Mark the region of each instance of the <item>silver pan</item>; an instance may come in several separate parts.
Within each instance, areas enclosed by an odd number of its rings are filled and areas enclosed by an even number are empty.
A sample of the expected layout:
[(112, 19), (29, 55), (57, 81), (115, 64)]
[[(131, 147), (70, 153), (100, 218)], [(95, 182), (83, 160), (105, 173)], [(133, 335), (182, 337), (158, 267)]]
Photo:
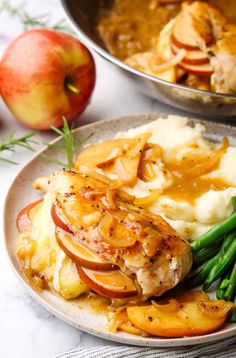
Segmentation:
[[(182, 85), (176, 84), (161, 80), (151, 75), (146, 74), (131, 67), (121, 61), (109, 53), (106, 49), (102, 41), (99, 37), (96, 31), (96, 19), (100, 1), (98, 0), (60, 0), (62, 4), (68, 19), (73, 28), (83, 43), (122, 70), (124, 74), (128, 77), (139, 90), (157, 100), (186, 111), (214, 118), (225, 118), (232, 120), (236, 113), (236, 96), (216, 93), (208, 91), (199, 90)], [(112, 0), (104, 0), (105, 7), (111, 6)]]

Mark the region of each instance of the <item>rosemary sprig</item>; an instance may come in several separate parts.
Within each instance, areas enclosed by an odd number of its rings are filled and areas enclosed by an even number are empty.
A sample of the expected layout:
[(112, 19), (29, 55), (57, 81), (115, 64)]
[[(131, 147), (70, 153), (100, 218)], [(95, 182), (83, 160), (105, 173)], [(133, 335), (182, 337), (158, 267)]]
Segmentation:
[[(33, 131), (23, 136), (19, 137), (15, 137), (15, 132), (13, 131), (8, 134), (5, 138), (0, 141), (0, 152), (9, 151), (14, 152), (16, 146), (19, 146), (31, 151), (35, 151), (31, 144), (36, 144), (36, 142), (31, 139), (38, 132), (34, 131)], [(16, 162), (3, 157), (0, 157), (0, 161), (5, 162), (11, 164), (19, 164)]]
[(53, 157), (49, 156), (45, 154), (42, 154), (43, 157), (49, 161), (68, 169), (72, 169), (74, 162), (76, 150), (86, 142), (92, 135), (91, 133), (87, 138), (80, 140), (79, 140), (75, 143), (73, 132), (74, 126), (74, 122), (70, 127), (67, 120), (64, 116), (62, 117), (63, 121), (63, 125), (60, 129), (53, 126), (50, 127), (53, 129), (61, 138), (62, 136), (62, 143), (58, 145), (58, 144), (45, 144), (50, 148), (63, 148), (66, 154), (67, 161), (66, 163), (59, 160)]
[[(54, 157), (43, 154), (41, 155), (47, 160), (65, 168), (70, 169), (74, 166), (75, 154), (78, 148), (84, 144), (92, 135), (91, 133), (87, 138), (75, 142), (73, 131), (74, 125), (73, 123), (70, 127), (65, 117), (61, 117), (63, 118), (63, 125), (60, 129), (53, 126), (50, 127), (63, 139), (60, 143), (52, 144), (44, 143), (50, 148), (59, 148), (64, 150), (66, 155), (66, 162), (63, 162)], [(22, 147), (26, 149), (31, 151), (35, 151), (32, 144), (39, 144), (31, 138), (39, 132), (33, 131), (21, 137), (16, 137), (14, 132), (10, 132), (5, 138), (0, 141), (0, 152), (9, 151), (14, 152), (16, 147)], [(12, 160), (0, 156), (0, 161), (5, 162), (11, 164), (19, 164)]]
[(15, 17), (16, 17), (20, 20), (24, 27), (24, 31), (33, 28), (48, 28), (60, 31), (63, 31), (73, 33), (73, 30), (69, 27), (64, 19), (62, 19), (55, 23), (52, 23), (52, 21), (50, 13), (46, 13), (39, 15), (36, 17), (30, 16), (26, 10), (25, 9), (26, 4), (24, 3), (21, 4), (16, 7), (13, 6), (9, 0), (3, 0), (0, 6), (0, 13), (3, 12), (7, 12), (10, 16)]

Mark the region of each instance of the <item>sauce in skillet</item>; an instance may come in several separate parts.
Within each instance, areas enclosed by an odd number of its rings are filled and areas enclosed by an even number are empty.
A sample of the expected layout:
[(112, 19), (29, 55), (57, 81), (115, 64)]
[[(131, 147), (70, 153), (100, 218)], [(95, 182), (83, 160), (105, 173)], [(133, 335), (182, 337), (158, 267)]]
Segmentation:
[[(108, 11), (104, 11), (101, 4), (101, 10), (99, 16), (98, 27), (98, 31), (108, 50), (111, 53), (120, 59), (124, 60), (135, 53), (147, 51), (154, 47), (159, 33), (166, 23), (178, 13), (181, 5), (177, 4), (162, 5), (158, 4), (158, 0), (116, 0), (112, 8)], [(221, 9), (224, 14), (228, 17), (230, 21), (236, 23), (236, 11), (235, 0), (229, 0), (225, 1), (219, 0), (206, 0), (210, 4), (216, 6)]]

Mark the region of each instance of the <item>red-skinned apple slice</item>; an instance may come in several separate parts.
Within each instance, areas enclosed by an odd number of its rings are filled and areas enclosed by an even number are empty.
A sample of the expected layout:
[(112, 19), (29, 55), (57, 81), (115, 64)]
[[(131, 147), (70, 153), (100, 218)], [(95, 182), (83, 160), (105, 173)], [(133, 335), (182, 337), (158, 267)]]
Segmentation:
[(58, 243), (61, 248), (66, 254), (69, 257), (75, 262), (82, 266), (93, 270), (104, 271), (110, 271), (116, 269), (114, 265), (104, 260), (97, 255), (88, 248), (80, 243), (73, 240), (73, 236), (67, 232), (57, 227), (56, 230), (56, 238)]
[(187, 14), (182, 13), (177, 16), (172, 35), (171, 40), (173, 44), (182, 49), (190, 50), (199, 50), (199, 48), (196, 44), (195, 39), (196, 38), (194, 29), (192, 28), (191, 19)]
[(38, 211), (41, 207), (43, 202), (43, 199), (40, 199), (28, 205), (22, 210), (20, 212), (17, 217), (17, 226), (18, 230), (20, 233), (28, 231), (30, 231), (31, 227), (32, 220)]
[(90, 270), (83, 267), (76, 265), (81, 278), (90, 288), (90, 289), (99, 294), (106, 297), (115, 298), (125, 298), (137, 295), (137, 290), (134, 283), (131, 278), (124, 274), (120, 271), (116, 270), (117, 271), (111, 271), (103, 272)]
[[(209, 58), (200, 50), (196, 50), (194, 51), (189, 51), (187, 52), (185, 58), (180, 62), (183, 63), (191, 65), (197, 65), (208, 64), (209, 62)], [(181, 51), (178, 47), (173, 44), (171, 44), (171, 49), (173, 54), (176, 55)]]
[(67, 224), (64, 223), (60, 218), (57, 213), (55, 204), (53, 204), (51, 208), (51, 214), (53, 221), (55, 225), (56, 226), (67, 232), (72, 233), (72, 232), (67, 225)]
[(209, 64), (195, 65), (191, 65), (180, 62), (178, 65), (180, 67), (190, 74), (192, 74), (202, 76), (208, 76), (208, 77), (212, 75), (213, 71), (211, 65)]
[(183, 43), (177, 39), (174, 35), (174, 33), (172, 33), (171, 39), (171, 43), (173, 44), (180, 49), (184, 49), (188, 51), (198, 51), (199, 49), (199, 47), (197, 46), (193, 46)]

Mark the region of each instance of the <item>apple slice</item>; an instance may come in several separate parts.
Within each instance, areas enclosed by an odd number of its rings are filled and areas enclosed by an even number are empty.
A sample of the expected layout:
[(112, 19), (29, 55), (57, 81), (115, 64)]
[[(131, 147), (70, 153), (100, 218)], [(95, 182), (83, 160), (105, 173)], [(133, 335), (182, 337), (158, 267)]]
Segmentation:
[(171, 46), (170, 48), (171, 42), (171, 37), (173, 29), (174, 23), (175, 23), (175, 19), (171, 19), (164, 27), (160, 33), (158, 39), (157, 46), (157, 50), (158, 54), (164, 61), (168, 61), (171, 57)]
[(56, 229), (56, 238), (59, 245), (66, 255), (72, 259), (73, 261), (86, 268), (103, 271), (110, 271), (116, 269), (114, 265), (104, 260), (84, 245), (74, 240), (72, 235), (58, 227)]
[(179, 338), (188, 336), (186, 337), (205, 335), (215, 331), (224, 324), (230, 311), (233, 307), (233, 303), (222, 300), (193, 301), (181, 303), (174, 299), (165, 305), (154, 304), (142, 306), (134, 306), (126, 308), (129, 321), (136, 327), (154, 336)]
[(67, 224), (64, 223), (60, 218), (57, 213), (55, 204), (52, 204), (51, 211), (51, 215), (54, 223), (56, 227), (58, 227), (65, 231), (69, 233), (73, 233), (72, 232), (67, 225)]
[(180, 67), (190, 74), (193, 74), (201, 76), (211, 76), (213, 72), (212, 67), (210, 64), (194, 65), (190, 65), (182, 62), (177, 65)]
[(120, 271), (116, 270), (117, 271), (102, 271), (104, 272), (90, 270), (83, 267), (76, 265), (81, 278), (90, 288), (90, 289), (99, 294), (106, 297), (115, 298), (125, 298), (133, 296), (137, 294), (137, 290), (135, 285), (131, 278), (126, 275)]
[[(209, 59), (203, 51), (199, 50), (195, 50), (193, 51), (189, 51), (187, 52), (185, 57), (181, 62), (181, 63), (185, 63), (191, 65), (200, 65), (209, 63)], [(176, 55), (180, 52), (181, 49), (180, 49), (176, 46), (173, 44), (171, 44), (171, 49), (173, 54)]]
[(31, 223), (34, 217), (41, 207), (42, 207), (43, 199), (40, 199), (28, 205), (22, 210), (20, 212), (17, 217), (17, 226), (18, 230), (20, 233), (28, 231), (30, 231), (31, 227)]
[(176, 21), (174, 25), (172, 34), (171, 39), (172, 43), (181, 49), (192, 50), (199, 50), (199, 47), (197, 46), (195, 41), (196, 35), (191, 23), (191, 17), (189, 17), (187, 13), (182, 12), (177, 16)]
[(116, 158), (120, 156), (125, 149), (130, 145), (131, 139), (116, 139), (112, 140), (108, 140), (104, 142), (89, 146), (82, 151), (77, 158), (74, 169), (79, 170), (81, 165), (82, 166), (97, 167), (101, 167), (106, 166), (112, 163)]

